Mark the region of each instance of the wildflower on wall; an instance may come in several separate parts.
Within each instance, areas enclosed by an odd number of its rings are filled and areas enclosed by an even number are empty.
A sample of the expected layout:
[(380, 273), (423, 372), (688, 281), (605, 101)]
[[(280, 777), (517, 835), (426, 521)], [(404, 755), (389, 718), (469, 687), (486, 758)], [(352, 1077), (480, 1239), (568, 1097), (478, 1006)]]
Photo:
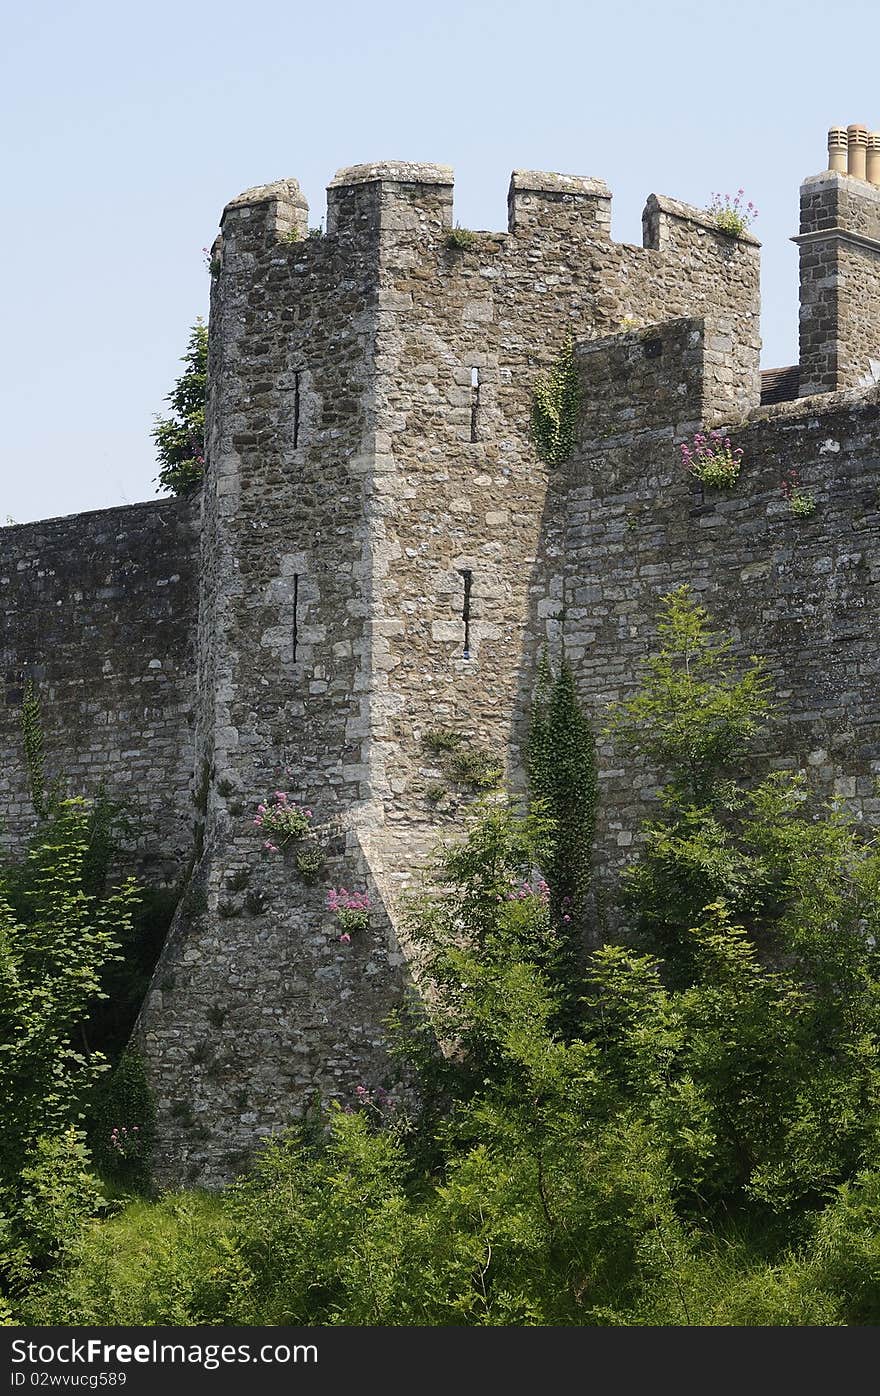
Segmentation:
[(268, 801), (259, 805), (252, 824), (267, 836), (263, 844), (264, 851), (275, 853), (280, 851), (286, 844), (304, 839), (311, 831), (312, 810), (299, 807), (291, 801), (287, 792), (275, 791)]
[(758, 215), (758, 210), (752, 201), (744, 202), (744, 189), (739, 189), (733, 198), (728, 194), (713, 193), (712, 201), (706, 211), (711, 215), (720, 231), (736, 236), (748, 231)]
[(344, 888), (329, 890), (326, 901), (327, 909), (335, 913), (341, 932), (339, 939), (342, 944), (351, 944), (351, 933), (366, 930), (369, 925), (369, 911), (372, 904), (368, 892), (351, 892)]
[(706, 433), (696, 433), (691, 441), (682, 443), (680, 448), (682, 464), (685, 470), (710, 488), (730, 488), (738, 479), (743, 453), (741, 448), (733, 448), (730, 438), (717, 429)]

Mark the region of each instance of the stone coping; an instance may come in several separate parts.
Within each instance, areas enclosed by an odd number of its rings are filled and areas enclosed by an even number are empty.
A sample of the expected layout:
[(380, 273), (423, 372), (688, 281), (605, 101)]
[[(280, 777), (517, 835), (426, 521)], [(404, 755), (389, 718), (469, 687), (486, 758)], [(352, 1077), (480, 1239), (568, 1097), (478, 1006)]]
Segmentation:
[(712, 215), (704, 209), (700, 209), (669, 197), (652, 193), (648, 198), (645, 207), (644, 214), (648, 216), (657, 211), (690, 223), (696, 223), (718, 237), (727, 239), (731, 242), (742, 242), (758, 248), (762, 245), (754, 235), (747, 231), (737, 234), (729, 233), (719, 227)]
[(454, 172), (450, 166), (427, 163), (419, 163), (396, 161), (382, 161), (345, 167), (337, 172), (326, 188), (333, 189), (346, 186), (378, 182), (385, 182), (452, 186), (454, 182)]
[(607, 199), (612, 197), (610, 187), (600, 178), (531, 170), (514, 170), (511, 175), (510, 191), (579, 195), (585, 195)]
[(847, 189), (861, 198), (870, 197), (876, 202), (880, 202), (880, 186), (856, 176), (837, 171), (825, 170), (816, 175), (807, 177), (801, 183), (801, 192), (820, 190), (826, 186)]
[(267, 202), (280, 199), (293, 203), (306, 210), (308, 206), (297, 179), (291, 177), (259, 186), (256, 186), (244, 191), (225, 205), (225, 210)]

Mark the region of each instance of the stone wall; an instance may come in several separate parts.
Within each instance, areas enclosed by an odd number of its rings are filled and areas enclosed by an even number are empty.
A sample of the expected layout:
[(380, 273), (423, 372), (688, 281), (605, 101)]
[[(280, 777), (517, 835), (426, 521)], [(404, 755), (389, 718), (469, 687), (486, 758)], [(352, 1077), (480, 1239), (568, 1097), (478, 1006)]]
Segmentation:
[(67, 793), (93, 795), (102, 784), (113, 798), (124, 802), (132, 821), (133, 863), (151, 879), (173, 879), (191, 850), (193, 819), (191, 796), (197, 607), (198, 505), (189, 500), (166, 500), (4, 528), (0, 534), (0, 602), (5, 703), (0, 710), (0, 801), (3, 817), (0, 838), (4, 851), (19, 851), (35, 826), (20, 725), (20, 705), (28, 679), (43, 703), (46, 777), (60, 780)]
[[(740, 479), (733, 491), (705, 490), (682, 470), (678, 446), (700, 401), (700, 325), (658, 326), (662, 353), (651, 359), (643, 357), (656, 332), (589, 345), (581, 355), (585, 400), (583, 445), (559, 477), (546, 528), (549, 543), (565, 556), (565, 644), (587, 707), (601, 732), (608, 704), (633, 692), (641, 664), (655, 645), (658, 599), (687, 582), (743, 657), (759, 653), (767, 658), (782, 708), (764, 739), (765, 754), (777, 764), (807, 769), (819, 794), (840, 796), (864, 813), (880, 814), (874, 781), (880, 769), (880, 653), (878, 649), (878, 530), (880, 526), (878, 392), (840, 394), (761, 409), (730, 433), (744, 453)], [(656, 787), (656, 774), (622, 759), (606, 739), (601, 742), (601, 807), (597, 866), (608, 869), (626, 859)], [(816, 512), (808, 519), (794, 516), (781, 490), (782, 471), (794, 471), (816, 500)], [(688, 385), (680, 412), (673, 407), (680, 385)]]

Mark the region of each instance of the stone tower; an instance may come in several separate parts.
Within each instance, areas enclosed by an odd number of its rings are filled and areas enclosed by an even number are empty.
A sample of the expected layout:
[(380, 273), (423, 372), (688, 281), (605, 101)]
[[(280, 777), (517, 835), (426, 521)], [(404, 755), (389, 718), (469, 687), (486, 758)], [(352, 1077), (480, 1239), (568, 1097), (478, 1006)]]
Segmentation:
[[(295, 1119), (314, 1092), (344, 1099), (383, 1073), (382, 1021), (400, 993), (407, 966), (397, 915), (400, 893), (441, 830), (425, 792), (435, 772), (422, 740), (432, 728), (449, 727), (501, 756), (516, 777), (520, 731), (536, 650), (564, 604), (562, 564), (548, 540), (548, 470), (537, 457), (530, 426), (534, 382), (567, 343), (685, 315), (699, 318), (705, 421), (741, 416), (758, 401), (758, 244), (748, 235), (731, 239), (698, 210), (652, 195), (645, 210), (643, 248), (611, 242), (609, 190), (599, 180), (519, 170), (511, 179), (507, 233), (453, 234), (453, 175), (443, 166), (384, 163), (343, 170), (329, 186), (326, 236), (309, 236), (307, 207), (294, 179), (250, 190), (227, 206), (215, 252), (210, 337), (208, 470), (204, 494), (198, 638), (197, 782), (202, 824), (194, 870), (138, 1025), (159, 1107), (163, 1174), (211, 1183), (233, 1174), (254, 1139)], [(253, 820), (257, 804), (278, 788), (309, 809), (328, 864), (318, 886), (299, 878), (291, 854), (267, 854)], [(367, 888), (374, 902), (371, 929), (344, 946), (325, 907), (327, 887)]]

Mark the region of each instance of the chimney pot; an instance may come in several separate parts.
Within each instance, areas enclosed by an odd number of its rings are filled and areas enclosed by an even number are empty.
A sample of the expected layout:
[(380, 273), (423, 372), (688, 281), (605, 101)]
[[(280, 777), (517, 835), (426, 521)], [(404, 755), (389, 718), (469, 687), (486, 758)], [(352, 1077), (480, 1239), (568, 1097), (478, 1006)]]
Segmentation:
[(866, 179), (866, 163), (868, 134), (866, 126), (859, 124), (852, 124), (847, 127), (848, 147), (848, 153), (847, 174), (858, 178)]
[(880, 132), (872, 132), (868, 134), (866, 165), (866, 177), (868, 181), (876, 185), (880, 185)]
[(848, 166), (848, 140), (846, 128), (839, 126), (832, 126), (828, 132), (828, 170), (846, 174)]

